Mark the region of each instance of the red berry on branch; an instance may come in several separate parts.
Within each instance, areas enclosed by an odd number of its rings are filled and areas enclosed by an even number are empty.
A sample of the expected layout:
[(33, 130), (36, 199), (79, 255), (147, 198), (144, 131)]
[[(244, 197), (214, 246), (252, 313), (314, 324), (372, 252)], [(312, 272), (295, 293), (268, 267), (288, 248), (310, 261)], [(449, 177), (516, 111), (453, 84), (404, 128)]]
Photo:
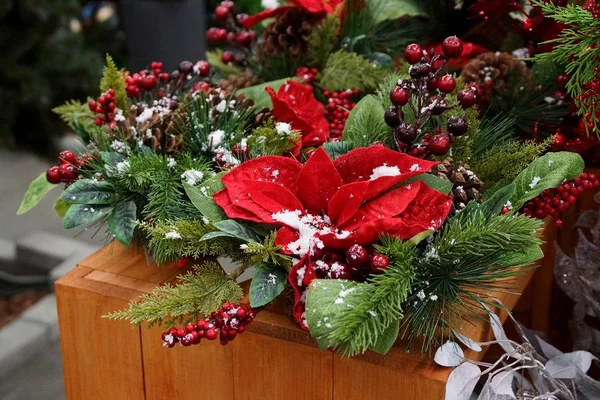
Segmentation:
[(439, 156), (446, 154), (450, 149), (451, 144), (449, 139), (446, 135), (438, 134), (433, 137), (429, 142), (427, 146), (428, 151), (434, 155)]
[(221, 60), (223, 63), (228, 64), (234, 61), (234, 54), (230, 51), (225, 51), (222, 53)]
[(445, 39), (442, 43), (442, 51), (445, 56), (449, 58), (458, 57), (462, 54), (463, 48), (463, 44), (461, 40), (455, 36), (450, 36)]
[(408, 103), (409, 100), (411, 95), (409, 91), (405, 89), (397, 87), (395, 87), (390, 93), (390, 99), (393, 104), (397, 106), (403, 106)]
[(77, 170), (73, 165), (69, 164), (63, 164), (59, 166), (60, 177), (62, 181), (72, 181), (76, 180), (78, 175)]
[(445, 75), (438, 80), (438, 82), (437, 86), (440, 91), (444, 93), (451, 93), (456, 87), (456, 83), (454, 77), (450, 75)]
[(348, 264), (352, 267), (359, 267), (367, 263), (368, 259), (368, 254), (365, 248), (361, 245), (355, 244), (349, 248), (346, 252), (346, 260)]
[(95, 112), (97, 107), (97, 102), (93, 100), (90, 100), (88, 104), (90, 111)]
[(78, 164), (77, 156), (74, 153), (69, 150), (64, 150), (59, 153), (58, 159), (60, 164), (70, 164), (75, 166), (79, 165)]
[(369, 274), (379, 274), (389, 267), (389, 259), (385, 255), (375, 253), (369, 258), (368, 269)]
[(466, 120), (460, 117), (452, 116), (448, 121), (447, 127), (448, 131), (449, 132), (456, 136), (460, 136), (467, 132), (468, 128), (468, 124)]
[(567, 74), (563, 73), (563, 74), (558, 75), (556, 79), (556, 83), (559, 88), (564, 90), (566, 88), (567, 84), (570, 79), (570, 76)]
[(53, 184), (57, 184), (61, 182), (61, 174), (58, 166), (52, 166), (46, 170), (46, 178), (48, 182)]
[(224, 7), (230, 12), (232, 12), (234, 8), (234, 3), (233, 1), (225, 0), (227, 1), (222, 1), (220, 4), (220, 6)]
[(230, 10), (226, 7), (221, 5), (221, 6), (216, 7), (215, 12), (215, 18), (218, 20), (225, 20), (229, 17), (230, 13)]
[(521, 24), (522, 29), (527, 32), (532, 32), (534, 27), (533, 21), (529, 18), (528, 17), (524, 19)]
[(238, 45), (246, 47), (250, 46), (252, 42), (252, 38), (249, 32), (243, 31), (239, 33), (238, 33), (235, 40)]
[(475, 105), (476, 101), (476, 95), (474, 90), (469, 88), (468, 89), (464, 89), (458, 92), (457, 97), (457, 99), (462, 108), (466, 109), (471, 107)]
[(196, 64), (200, 76), (206, 76), (209, 74), (210, 70), (210, 65), (207, 61), (201, 60)]
[(407, 61), (411, 64), (415, 64), (420, 61), (423, 57), (423, 50), (421, 46), (415, 43), (411, 44), (409, 44), (406, 48), (404, 52), (404, 56)]

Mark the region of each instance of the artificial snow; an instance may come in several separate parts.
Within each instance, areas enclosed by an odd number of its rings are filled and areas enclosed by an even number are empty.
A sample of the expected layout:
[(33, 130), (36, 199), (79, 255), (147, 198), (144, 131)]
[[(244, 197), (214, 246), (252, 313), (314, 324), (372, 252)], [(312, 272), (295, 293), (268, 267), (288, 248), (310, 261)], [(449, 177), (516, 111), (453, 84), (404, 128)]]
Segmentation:
[(168, 239), (181, 239), (181, 235), (175, 230), (168, 232), (165, 234), (165, 238)]
[(223, 140), (225, 133), (223, 130), (215, 130), (208, 135), (208, 141), (210, 145), (211, 150), (213, 151), (217, 149), (221, 144)]
[(331, 233), (331, 228), (322, 226), (324, 222), (322, 218), (317, 216), (307, 214), (301, 217), (301, 210), (292, 211), (286, 210), (284, 211), (272, 214), (273, 220), (280, 222), (298, 231), (299, 237), (296, 241), (291, 242), (287, 245), (287, 249), (296, 255), (301, 257), (305, 255), (315, 247), (321, 248), (323, 244), (321, 240), (316, 237), (320, 234)]
[(167, 160), (167, 167), (171, 169), (175, 167), (176, 165), (177, 164), (175, 159), (171, 157), (168, 157)]
[(124, 173), (128, 171), (130, 167), (130, 165), (129, 161), (125, 160), (116, 164), (115, 168), (117, 173), (120, 174)]
[(227, 104), (226, 100), (221, 100), (221, 101), (216, 107), (215, 105), (215, 110), (219, 112), (219, 113), (223, 113), (226, 109), (227, 108)]
[(535, 176), (532, 181), (529, 185), (529, 186), (532, 190), (541, 180), (542, 179), (538, 176)]
[(124, 142), (117, 140), (113, 140), (113, 141), (111, 144), (111, 148), (117, 152), (123, 154), (127, 152), (128, 146)]
[(184, 179), (188, 185), (193, 186), (194, 186), (199, 183), (203, 179), (204, 175), (202, 172), (194, 169), (191, 169), (186, 171), (181, 175), (181, 179)]
[(153, 116), (154, 112), (153, 108), (147, 108), (143, 110), (143, 111), (140, 115), (136, 117), (136, 123), (137, 121), (140, 125), (141, 124), (145, 122), (151, 118)]
[(125, 121), (125, 118), (123, 114), (123, 110), (118, 108), (116, 108), (115, 111), (114, 120), (117, 122), (121, 122)]
[(292, 129), (290, 124), (283, 122), (278, 122), (275, 127), (276, 131), (278, 135), (288, 135), (291, 133)]
[[(351, 293), (356, 289), (354, 288), (348, 288), (350, 289), (343, 290), (342, 289), (338, 295), (338, 296), (334, 302), (336, 304), (343, 304), (346, 296)], [(334, 263), (334, 267), (336, 264), (338, 263)]]
[(411, 164), (410, 170), (411, 172), (415, 172), (420, 170), (420, 166), (416, 163), (412, 165)]
[(391, 166), (391, 167), (384, 164), (384, 165), (374, 168), (370, 178), (371, 181), (375, 180), (381, 177), (388, 176), (399, 176), (401, 173), (398, 167), (396, 166)]

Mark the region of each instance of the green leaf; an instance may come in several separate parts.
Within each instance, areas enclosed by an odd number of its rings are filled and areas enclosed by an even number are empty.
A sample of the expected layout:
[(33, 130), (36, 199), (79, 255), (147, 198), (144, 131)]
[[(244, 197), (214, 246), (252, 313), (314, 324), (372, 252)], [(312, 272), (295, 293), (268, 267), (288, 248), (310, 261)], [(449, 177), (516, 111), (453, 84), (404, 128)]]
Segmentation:
[(285, 78), (274, 81), (266, 82), (258, 85), (252, 86), (247, 88), (239, 89), (236, 93), (242, 94), (247, 97), (253, 100), (254, 104), (254, 107), (258, 110), (265, 108), (272, 109), (272, 102), (270, 97), (265, 89), (268, 85), (276, 92), (286, 82), (292, 78)]
[(523, 251), (516, 253), (509, 253), (499, 261), (498, 265), (502, 267), (509, 266), (521, 266), (528, 265), (539, 259), (543, 258), (544, 254), (539, 245), (532, 245)]
[(450, 193), (453, 187), (453, 183), (449, 181), (435, 176), (430, 174), (424, 173), (426, 174), (421, 174), (400, 183), (403, 185), (413, 182), (419, 181), (423, 181), (426, 185), (435, 190), (441, 193), (446, 194)]
[(425, 11), (423, 7), (424, 2), (419, 0), (370, 0), (367, 4), (371, 12), (372, 18), (376, 24), (385, 20), (395, 20), (403, 16), (411, 16), (426, 15)]
[(380, 68), (391, 69), (392, 69), (394, 62), (391, 56), (387, 54), (379, 52), (373, 52), (375, 53), (370, 53), (365, 55), (364, 57), (368, 60), (374, 63), (380, 67)]
[(222, 55), (223, 51), (220, 49), (213, 51), (207, 51), (206, 54), (207, 60), (210, 64), (221, 72), (225, 75), (236, 74), (242, 73), (243, 69), (232, 65), (226, 64), (221, 60)]
[(74, 204), (67, 210), (62, 222), (63, 229), (69, 229), (92, 223), (106, 216), (113, 210), (113, 206), (103, 205), (96, 205)]
[(382, 354), (386, 354), (391, 348), (396, 341), (398, 336), (399, 330), (399, 319), (397, 322), (391, 323), (379, 337), (378, 340), (370, 349), (378, 353)]
[(225, 172), (222, 172), (196, 186), (192, 186), (183, 181), (183, 186), (185, 191), (193, 205), (199, 210), (202, 215), (212, 222), (222, 221), (227, 218), (223, 210), (215, 202), (213, 198), (213, 194), (225, 188), (221, 180), (221, 179)]
[(356, 147), (367, 147), (375, 142), (390, 143), (391, 135), (390, 128), (385, 124), (384, 117), (385, 110), (373, 95), (368, 95), (359, 101), (348, 117), (343, 133), (342, 140), (351, 142)]
[(115, 167), (118, 163), (123, 161), (125, 158), (122, 154), (115, 152), (100, 152), (102, 160), (103, 160), (105, 164), (109, 165), (111, 167)]
[(128, 246), (132, 239), (136, 224), (136, 214), (137, 208), (134, 201), (124, 201), (118, 203), (109, 217), (108, 224), (110, 230), (118, 241), (124, 245)]
[(537, 196), (544, 190), (558, 186), (566, 179), (573, 179), (579, 176), (582, 172), (585, 166), (583, 159), (579, 154), (568, 152), (550, 152), (536, 159), (523, 171), (517, 176), (514, 182), (515, 188), (515, 192), (511, 198), (514, 210), (518, 210), (529, 200)]
[(479, 208), (484, 214), (488, 217), (499, 215), (502, 210), (504, 206), (510, 199), (513, 195), (515, 191), (515, 185), (512, 183), (498, 190), (488, 199), (481, 204)]
[(252, 229), (234, 220), (223, 220), (225, 221), (220, 221), (214, 224), (215, 227), (221, 231), (226, 233), (236, 238), (246, 241), (258, 241), (257, 236)]
[(418, 244), (425, 239), (430, 236), (435, 232), (431, 230), (425, 230), (415, 235), (408, 240), (408, 242), (414, 245)]
[(37, 178), (33, 180), (24, 196), (20, 206), (17, 212), (17, 215), (21, 215), (25, 213), (37, 205), (42, 198), (51, 190), (57, 186), (57, 185), (48, 182), (46, 178), (46, 173), (42, 172)]
[(353, 143), (348, 141), (340, 141), (338, 142), (327, 142), (322, 146), (324, 150), (328, 153), (329, 157), (333, 160), (340, 156), (345, 154), (352, 150), (354, 147)]
[(236, 237), (228, 233), (220, 231), (213, 231), (215, 232), (210, 232), (202, 236), (199, 241), (201, 242), (209, 240), (220, 237), (229, 237), (234, 238)]
[(284, 289), (287, 278), (287, 272), (279, 267), (264, 263), (257, 266), (256, 271), (252, 279), (249, 293), (250, 303), (251, 307), (260, 307), (269, 303), (279, 295)]
[(55, 203), (53, 207), (54, 210), (56, 214), (57, 215), (62, 218), (64, 216), (71, 205), (71, 203), (67, 202), (60, 198), (58, 198)]
[(117, 195), (114, 191), (114, 189), (110, 183), (106, 181), (93, 181), (89, 179), (81, 179), (76, 181), (61, 194), (61, 199), (73, 204), (88, 204), (92, 205), (97, 204), (111, 204), (115, 202), (117, 198)]

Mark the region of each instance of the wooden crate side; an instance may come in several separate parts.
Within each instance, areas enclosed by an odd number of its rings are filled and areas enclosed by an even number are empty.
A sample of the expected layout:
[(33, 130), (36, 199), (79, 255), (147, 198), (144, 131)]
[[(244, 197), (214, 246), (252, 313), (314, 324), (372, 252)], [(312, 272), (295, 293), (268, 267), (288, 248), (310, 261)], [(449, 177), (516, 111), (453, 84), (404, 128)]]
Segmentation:
[(142, 346), (144, 365), (144, 378), (147, 396), (146, 400), (162, 400), (172, 398), (191, 398), (229, 400), (234, 400), (233, 367), (233, 347), (235, 343), (240, 343), (240, 338), (224, 347), (217, 341), (203, 341), (200, 345), (185, 347), (177, 346), (170, 349), (162, 347), (161, 334), (162, 330), (157, 327), (149, 329), (142, 328)]
[(83, 400), (87, 399), (102, 400), (145, 400), (140, 335), (139, 329), (133, 328), (127, 324), (120, 324), (102, 317), (109, 312), (125, 307), (130, 299), (138, 296), (139, 292), (86, 280), (74, 272), (57, 281), (56, 286), (57, 303), (66, 395), (68, 400)]
[(233, 363), (234, 371), (231, 383), (235, 390), (235, 400), (280, 400), (284, 399), (303, 400), (327, 400), (332, 398), (333, 384), (333, 354), (329, 352), (321, 352), (318, 348), (266, 336), (247, 331), (237, 340), (231, 343), (233, 347)]

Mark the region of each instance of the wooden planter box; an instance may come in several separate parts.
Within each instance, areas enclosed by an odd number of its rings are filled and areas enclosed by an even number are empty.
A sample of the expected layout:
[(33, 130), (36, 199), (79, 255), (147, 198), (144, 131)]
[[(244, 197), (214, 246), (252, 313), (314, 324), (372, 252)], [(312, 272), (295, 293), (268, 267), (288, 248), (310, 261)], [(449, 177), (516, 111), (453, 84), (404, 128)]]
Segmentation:
[[(128, 322), (103, 319), (108, 312), (124, 308), (129, 302), (150, 291), (157, 285), (174, 281), (181, 270), (148, 266), (142, 251), (113, 244), (88, 257), (56, 284), (56, 290), (67, 399), (73, 400), (98, 399), (123, 400), (162, 400), (174, 398), (193, 398), (227, 400), (358, 400), (369, 399), (442, 400), (450, 369), (436, 366), (431, 359), (415, 351), (408, 353), (400, 340), (386, 356), (370, 352), (354, 358), (342, 358), (330, 352), (319, 351), (314, 340), (286, 316), (275, 310), (262, 310), (245, 333), (228, 345), (204, 341), (198, 346), (165, 349), (160, 338), (161, 329), (133, 328)], [(543, 321), (550, 313), (544, 296), (548, 279), (552, 282), (552, 265), (542, 264), (515, 281), (516, 292), (529, 294), (523, 295), (517, 308)], [(467, 325), (463, 333), (477, 341), (492, 338), (489, 324)], [(520, 297), (514, 295), (498, 294), (508, 308), (513, 309)], [(550, 223), (545, 231), (545, 240), (552, 244), (555, 232)], [(467, 357), (481, 359), (482, 353), (467, 353)]]

